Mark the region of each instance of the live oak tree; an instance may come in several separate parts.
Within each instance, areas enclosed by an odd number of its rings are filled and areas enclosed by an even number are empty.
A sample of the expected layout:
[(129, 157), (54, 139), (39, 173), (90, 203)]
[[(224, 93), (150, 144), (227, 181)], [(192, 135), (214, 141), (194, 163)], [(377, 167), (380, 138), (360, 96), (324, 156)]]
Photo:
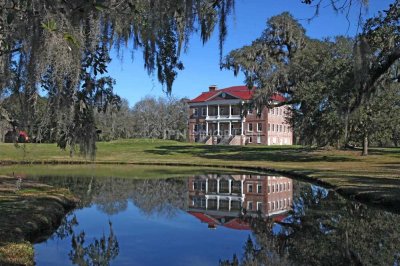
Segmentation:
[[(330, 40), (313, 40), (306, 36), (304, 28), (287, 12), (268, 20), (266, 28), (260, 37), (250, 45), (230, 52), (226, 58), (223, 65), (226, 69), (232, 69), (236, 75), (241, 71), (245, 74), (246, 82), (249, 87), (256, 85), (259, 89), (255, 96), (254, 101), (257, 105), (271, 106), (270, 97), (273, 93), (279, 92), (287, 95), (288, 101), (280, 104), (293, 104), (294, 108), (293, 124), (298, 134), (302, 134), (306, 144), (329, 145), (340, 145), (340, 140), (345, 144), (349, 143), (350, 116), (355, 114), (358, 109), (367, 106), (374, 98), (374, 94), (393, 83), (399, 83), (398, 72), (393, 74), (392, 68), (399, 62), (400, 52), (399, 26), (400, 2), (396, 0), (387, 10), (382, 12), (377, 16), (367, 20), (363, 28), (363, 32), (353, 40), (342, 38)], [(364, 154), (368, 151), (368, 136), (363, 134)]]
[(267, 27), (260, 38), (255, 41), (250, 45), (231, 52), (227, 57), (224, 66), (229, 69), (233, 69), (236, 75), (240, 70), (244, 72), (248, 86), (256, 85), (258, 89), (253, 101), (260, 106), (265, 105), (270, 106), (274, 104), (269, 100), (271, 95), (276, 92), (287, 95), (288, 101), (280, 104), (294, 104), (292, 124), (296, 131), (302, 138), (304, 144), (311, 144), (316, 141), (322, 146), (330, 143), (331, 139), (337, 139), (338, 131), (339, 116), (338, 101), (340, 105), (342, 100), (337, 98), (338, 90), (349, 85), (348, 78), (343, 75), (337, 76), (338, 70), (346, 74), (351, 74), (351, 55), (352, 47), (349, 40), (341, 38), (336, 42), (327, 40), (323, 41), (313, 40), (306, 36), (304, 28), (287, 12), (268, 20)]
[[(391, 142), (396, 146), (398, 145), (398, 141), (400, 112), (400, 83), (396, 82), (388, 82), (383, 86), (379, 87), (377, 91), (373, 94), (373, 98), (366, 104), (357, 109), (350, 117), (350, 135), (351, 133), (350, 140), (354, 141), (361, 138), (364, 143), (363, 147), (368, 147), (368, 141), (380, 146), (384, 146)], [(364, 154), (368, 152), (367, 149)]]
[[(189, 36), (198, 31), (203, 42), (208, 40), (215, 27), (219, 28), (220, 47), (226, 35), (226, 18), (234, 7), (234, 0), (132, 0), (76, 1), (0, 0), (0, 96), (9, 95), (13, 89), (23, 91), (28, 118), (33, 115), (40, 86), (49, 100), (48, 112), (55, 123), (54, 131), (59, 147), (64, 148), (70, 147), (72, 154), (76, 145), (80, 147), (81, 152), (93, 156), (95, 151), (95, 131), (93, 115), (95, 109), (104, 110), (110, 105), (118, 104), (119, 100), (112, 91), (112, 80), (106, 76), (110, 49), (123, 47), (133, 44), (134, 48), (142, 50), (146, 68), (150, 74), (155, 72), (160, 82), (166, 86), (166, 90), (170, 92), (178, 70), (182, 69), (183, 65), (179, 58), (181, 51), (188, 48)], [(13, 128), (21, 128), (32, 130), (30, 122), (22, 122), (11, 116), (0, 101), (0, 113), (2, 118), (8, 121)]]

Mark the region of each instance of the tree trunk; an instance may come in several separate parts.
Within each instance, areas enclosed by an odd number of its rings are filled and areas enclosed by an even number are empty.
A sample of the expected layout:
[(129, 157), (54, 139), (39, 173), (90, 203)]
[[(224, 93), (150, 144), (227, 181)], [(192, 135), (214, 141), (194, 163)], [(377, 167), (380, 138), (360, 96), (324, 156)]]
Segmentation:
[(345, 117), (345, 121), (344, 136), (344, 147), (346, 148), (348, 146), (349, 132), (349, 118), (350, 108), (348, 107), (346, 111)]
[(368, 135), (366, 132), (363, 139), (363, 147), (362, 156), (367, 156), (368, 154)]

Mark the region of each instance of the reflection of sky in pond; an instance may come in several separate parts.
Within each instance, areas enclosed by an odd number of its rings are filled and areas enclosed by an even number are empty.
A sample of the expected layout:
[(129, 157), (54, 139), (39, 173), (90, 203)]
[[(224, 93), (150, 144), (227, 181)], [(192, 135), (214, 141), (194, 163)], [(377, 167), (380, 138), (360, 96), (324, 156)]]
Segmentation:
[[(71, 265), (69, 254), (80, 249), (73, 248), (72, 242), (84, 239), (85, 243), (82, 246), (87, 259), (92, 248), (98, 248), (102, 240), (115, 236), (117, 240), (106, 244), (114, 253), (107, 257), (105, 252), (94, 252), (95, 256), (100, 254), (114, 265), (217, 265), (219, 261), (228, 259), (233, 262), (232, 258), (235, 253), (240, 261), (255, 257), (265, 262), (265, 255), (272, 259), (271, 265), (308, 265), (312, 264), (349, 265), (353, 264), (378, 265), (394, 265), (398, 263), (400, 240), (400, 227), (398, 214), (390, 213), (347, 200), (332, 191), (315, 185), (294, 181), (288, 178), (279, 176), (241, 175), (225, 175), (212, 174), (176, 179), (131, 179), (109, 178), (104, 179), (44, 178), (41, 181), (54, 186), (68, 187), (72, 192), (80, 196), (81, 202), (78, 209), (69, 216), (72, 223), (75, 214), (79, 225), (73, 227), (74, 237), (70, 236), (62, 240), (55, 234), (45, 243), (35, 245), (35, 258), (38, 265)], [(64, 223), (57, 233), (66, 233), (70, 223)], [(85, 237), (81, 238), (76, 236), (85, 231)], [(110, 230), (109, 221), (111, 220), (113, 235)], [(247, 241), (250, 234), (252, 241)], [(284, 256), (279, 252), (286, 251)]]
[[(130, 202), (127, 210), (116, 215), (109, 216), (99, 211), (96, 205), (75, 212), (79, 225), (73, 230), (77, 233), (84, 229), (86, 236), (86, 242), (90, 242), (95, 238), (99, 238), (109, 232), (108, 221), (111, 220), (114, 232), (119, 242), (120, 252), (116, 259), (112, 261), (111, 265), (200, 265), (217, 265), (220, 258), (231, 258), (234, 253), (241, 254), (243, 250), (243, 245), (251, 231), (243, 230), (234, 230), (222, 227), (212, 230), (208, 229), (206, 224), (200, 222), (194, 217), (183, 211), (179, 211), (175, 217), (165, 217), (156, 215), (146, 216)], [(71, 248), (71, 237), (61, 240), (55, 238), (44, 243), (35, 245), (35, 258), (37, 265), (71, 265), (68, 255)]]

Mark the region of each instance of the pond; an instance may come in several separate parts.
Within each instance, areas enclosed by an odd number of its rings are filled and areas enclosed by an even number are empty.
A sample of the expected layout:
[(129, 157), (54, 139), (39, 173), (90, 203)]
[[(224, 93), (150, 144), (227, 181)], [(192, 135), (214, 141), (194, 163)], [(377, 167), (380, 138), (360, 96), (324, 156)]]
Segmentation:
[(295, 265), (400, 265), (400, 215), (344, 199), (333, 191), (315, 185), (294, 180), (282, 176), (252, 173), (221, 173), (214, 173), (187, 175), (183, 177), (142, 179), (107, 177), (31, 177), (37, 181), (57, 187), (68, 188), (80, 199), (78, 207), (66, 215), (58, 229), (47, 240), (34, 244), (36, 265), (236, 265), (240, 264)]

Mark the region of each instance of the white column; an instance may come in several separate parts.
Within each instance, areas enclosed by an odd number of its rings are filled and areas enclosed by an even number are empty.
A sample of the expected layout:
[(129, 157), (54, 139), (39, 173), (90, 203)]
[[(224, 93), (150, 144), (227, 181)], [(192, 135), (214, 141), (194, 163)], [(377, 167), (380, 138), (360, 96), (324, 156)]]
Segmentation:
[(229, 212), (231, 209), (231, 198), (229, 196)]
[(206, 116), (207, 118), (209, 114), (208, 109), (209, 111), (208, 106), (209, 105), (206, 105)]
[(233, 135), (232, 134), (232, 124), (230, 120), (229, 125), (229, 136)]
[(232, 180), (228, 180), (229, 186), (229, 194), (231, 194), (231, 190)]
[(217, 105), (217, 115), (219, 119), (220, 113), (220, 105)]
[(206, 193), (208, 193), (208, 179), (206, 179)]
[(220, 184), (220, 179), (217, 179), (217, 194), (219, 194)]
[(208, 208), (208, 197), (206, 195), (206, 206), (205, 207), (207, 211)]
[[(206, 122), (206, 134), (208, 137), (209, 133), (208, 122)], [(208, 117), (208, 114), (207, 115)]]
[(229, 105), (229, 117), (231, 117), (231, 105)]
[(219, 137), (220, 133), (220, 122), (217, 122), (217, 134)]
[(244, 123), (242, 120), (241, 125), (241, 135), (244, 135)]
[(217, 196), (217, 210), (219, 210), (220, 202), (220, 198), (221, 197)]
[(241, 193), (243, 196), (244, 192), (244, 180), (241, 180)]

